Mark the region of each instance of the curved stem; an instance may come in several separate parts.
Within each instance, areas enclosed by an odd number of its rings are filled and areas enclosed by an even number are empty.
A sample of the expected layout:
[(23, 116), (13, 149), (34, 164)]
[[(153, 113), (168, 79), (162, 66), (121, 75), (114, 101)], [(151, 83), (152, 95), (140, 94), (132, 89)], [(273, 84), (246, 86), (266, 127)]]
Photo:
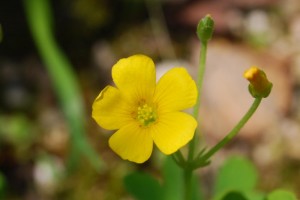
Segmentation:
[(246, 123), (251, 117), (257, 109), (261, 102), (262, 98), (255, 98), (254, 103), (253, 101), (252, 105), (247, 112), (239, 122), (224, 138), (217, 144), (206, 153), (205, 154), (202, 158), (201, 156), (201, 161), (208, 161), (208, 159), (218, 151), (225, 145), (230, 141), (231, 141), (233, 137), (237, 135), (237, 134)]

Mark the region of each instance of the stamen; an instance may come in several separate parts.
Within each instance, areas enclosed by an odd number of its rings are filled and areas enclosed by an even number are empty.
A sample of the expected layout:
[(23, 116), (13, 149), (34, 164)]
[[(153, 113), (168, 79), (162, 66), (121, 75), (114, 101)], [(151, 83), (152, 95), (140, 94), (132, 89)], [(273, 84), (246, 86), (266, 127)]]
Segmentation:
[(157, 115), (154, 108), (153, 107), (148, 105), (149, 104), (144, 104), (140, 106), (139, 106), (137, 110), (137, 114), (136, 119), (144, 126), (148, 126), (156, 121), (157, 117)]

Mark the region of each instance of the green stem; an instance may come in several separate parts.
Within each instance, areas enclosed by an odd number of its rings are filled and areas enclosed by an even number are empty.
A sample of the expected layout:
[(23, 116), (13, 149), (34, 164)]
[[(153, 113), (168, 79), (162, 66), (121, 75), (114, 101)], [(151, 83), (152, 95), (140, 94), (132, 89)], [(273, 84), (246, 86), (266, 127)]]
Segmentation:
[[(196, 104), (193, 111), (193, 115), (196, 120), (197, 122), (198, 120), (198, 115), (201, 101), (200, 98), (202, 95), (201, 96), (203, 82), (205, 69), (206, 63), (207, 46), (207, 42), (201, 42), (201, 46), (200, 57), (197, 79), (198, 96), (197, 99)], [(197, 129), (192, 140), (189, 145), (188, 160), (188, 161), (192, 161), (194, 157), (195, 149), (198, 139), (198, 129)]]
[(192, 177), (193, 169), (189, 168), (189, 170), (185, 170), (184, 173), (184, 179), (185, 189), (184, 187), (185, 191), (185, 196), (184, 196), (185, 198), (183, 199), (187, 200), (191, 200), (192, 198)]
[(201, 98), (199, 98), (203, 95), (201, 95), (204, 76), (206, 63), (207, 47), (207, 42), (201, 42), (201, 47), (200, 56), (199, 67), (198, 71), (197, 80), (198, 96), (196, 104), (193, 111), (193, 116), (194, 116), (197, 121), (198, 119), (198, 113), (200, 106), (201, 102)]
[(178, 150), (178, 151), (173, 154), (172, 153), (172, 158), (179, 167), (184, 168), (186, 164), (186, 161), (180, 150)]
[(261, 102), (262, 98), (255, 98), (255, 99), (252, 105), (247, 112), (239, 122), (224, 138), (217, 144), (212, 148), (202, 157), (201, 158), (202, 161), (208, 161), (208, 159), (218, 151), (230, 141), (231, 141), (233, 137), (237, 135), (237, 134), (241, 129), (247, 122), (251, 117), (257, 109)]
[[(192, 185), (192, 180), (193, 168), (191, 167), (194, 160), (194, 156), (198, 140), (198, 128), (195, 132), (194, 136), (190, 143), (189, 142), (189, 147), (188, 156), (186, 164), (184, 171), (185, 181), (185, 198), (186, 200), (190, 200), (191, 199)], [(198, 115), (201, 101), (200, 100), (202, 88), (205, 69), (206, 63), (207, 45), (207, 41), (205, 42), (201, 42), (201, 46), (200, 57), (197, 80), (198, 95), (195, 107), (194, 106), (193, 114), (194, 118), (198, 121)]]
[(184, 165), (186, 161), (185, 161), (184, 157), (179, 149), (177, 152), (175, 152), (174, 156), (178, 162), (182, 165)]

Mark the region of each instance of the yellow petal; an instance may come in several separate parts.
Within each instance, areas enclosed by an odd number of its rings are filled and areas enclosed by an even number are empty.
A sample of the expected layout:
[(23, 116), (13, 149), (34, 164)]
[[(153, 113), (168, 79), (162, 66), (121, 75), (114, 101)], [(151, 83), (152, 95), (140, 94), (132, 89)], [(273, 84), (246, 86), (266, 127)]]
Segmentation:
[(145, 128), (141, 128), (138, 124), (133, 122), (125, 126), (120, 129), (110, 137), (109, 141), (109, 145), (113, 150), (116, 153), (125, 160), (127, 160), (138, 163), (142, 163), (149, 159), (150, 155), (151, 155), (153, 146), (153, 141), (150, 134), (149, 129)]
[(192, 107), (196, 103), (197, 97), (197, 89), (196, 85), (194, 81), (188, 73), (185, 68), (178, 68), (178, 67), (170, 70), (160, 79), (157, 85), (154, 96), (154, 102), (157, 103), (159, 112), (165, 112), (183, 110)]
[(196, 120), (191, 116), (185, 113), (181, 112), (174, 112), (170, 113), (167, 113), (159, 117), (159, 122), (151, 127), (152, 135), (154, 142), (157, 146), (163, 153), (168, 155), (174, 153), (180, 148), (187, 144), (193, 137), (197, 124)]
[(121, 94), (117, 88), (110, 86), (108, 86), (103, 89), (95, 100), (92, 106), (92, 116), (99, 125), (104, 128), (109, 130), (113, 130), (118, 129), (126, 124), (131, 120), (133, 120), (130, 116), (130, 111), (131, 107), (123, 99), (121, 95)]
[(151, 58), (144, 55), (135, 55), (130, 57), (121, 59), (113, 66), (112, 70), (112, 74), (113, 80), (117, 87), (119, 88), (123, 95), (127, 97), (129, 101), (134, 102), (142, 100), (147, 100), (152, 99), (156, 83), (155, 66)]

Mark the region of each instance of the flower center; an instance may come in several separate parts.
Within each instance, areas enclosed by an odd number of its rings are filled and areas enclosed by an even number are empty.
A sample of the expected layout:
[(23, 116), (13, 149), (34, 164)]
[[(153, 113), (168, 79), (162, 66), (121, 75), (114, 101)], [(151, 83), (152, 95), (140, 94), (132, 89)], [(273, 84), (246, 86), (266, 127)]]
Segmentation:
[(151, 106), (147, 105), (149, 104), (146, 104), (139, 106), (137, 111), (137, 115), (136, 119), (144, 126), (148, 126), (156, 121), (157, 117), (157, 115), (155, 109)]

